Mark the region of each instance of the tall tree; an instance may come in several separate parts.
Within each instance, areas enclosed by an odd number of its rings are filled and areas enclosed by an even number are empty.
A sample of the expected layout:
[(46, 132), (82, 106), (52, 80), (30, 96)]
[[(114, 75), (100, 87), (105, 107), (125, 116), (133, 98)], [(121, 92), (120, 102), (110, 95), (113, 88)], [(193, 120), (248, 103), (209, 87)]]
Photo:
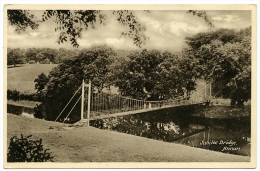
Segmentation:
[(188, 87), (187, 85), (192, 78), (187, 77), (185, 73), (181, 73), (180, 63), (180, 59), (176, 56), (170, 53), (166, 52), (153, 51), (143, 50), (143, 51), (130, 54), (127, 59), (122, 59), (117, 65), (113, 66), (113, 72), (111, 80), (114, 80), (114, 84), (118, 87), (122, 95), (129, 96), (136, 98), (144, 99), (148, 98), (151, 100), (156, 100), (173, 98), (177, 96), (184, 95), (187, 90), (190, 91), (195, 87)]
[(33, 61), (37, 62), (37, 56), (36, 58), (37, 54), (42, 50), (38, 48), (28, 48), (27, 50), (26, 48), (25, 55), (28, 62), (32, 60), (35, 60)]
[[(200, 33), (192, 37), (187, 38), (187, 43), (191, 46), (191, 50), (185, 52), (197, 65), (192, 71), (198, 70), (199, 76), (209, 81), (214, 83), (213, 92), (217, 97), (221, 96), (225, 98), (231, 98), (231, 103), (232, 105), (236, 104), (241, 105), (251, 97), (251, 34), (250, 29), (247, 29), (235, 32), (234, 30), (221, 29), (214, 32), (204, 33)], [(212, 37), (206, 41), (204, 40), (209, 38), (207, 37)], [(208, 40), (212, 39), (211, 41)]]
[(23, 52), (25, 52), (19, 48), (16, 48), (12, 49), (8, 48), (7, 51), (7, 65), (14, 65), (14, 67), (18, 64), (26, 63), (25, 62), (25, 57)]
[(46, 84), (47, 84), (49, 80), (47, 76), (43, 73), (42, 72), (39, 76), (38, 74), (38, 78), (37, 78), (33, 81), (36, 82), (35, 86), (35, 90), (36, 88), (38, 93), (39, 92), (43, 90), (46, 86)]
[[(49, 73), (48, 80), (49, 80), (43, 92), (44, 96), (44, 100), (43, 102), (46, 108), (46, 114), (47, 120), (55, 120), (58, 115), (66, 105), (67, 103), (81, 84), (83, 79), (92, 81), (92, 84), (95, 89), (102, 89), (106, 83), (104, 78), (109, 71), (109, 66), (113, 60), (114, 53), (112, 49), (106, 46), (95, 46), (89, 49), (85, 49), (79, 52), (79, 55), (69, 59), (64, 60), (64, 62), (60, 64)], [(74, 112), (70, 116), (71, 120), (76, 121), (80, 119), (80, 104), (75, 106)], [(78, 93), (72, 101), (64, 112), (64, 114), (60, 117), (61, 119), (65, 118), (71, 108), (79, 97), (81, 93)]]

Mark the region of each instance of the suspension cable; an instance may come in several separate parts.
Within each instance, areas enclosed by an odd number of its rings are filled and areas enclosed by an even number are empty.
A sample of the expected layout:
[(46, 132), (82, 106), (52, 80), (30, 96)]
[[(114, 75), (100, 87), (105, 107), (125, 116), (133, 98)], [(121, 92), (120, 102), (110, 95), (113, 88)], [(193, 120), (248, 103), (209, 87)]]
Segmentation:
[(72, 97), (63, 109), (55, 120), (56, 123), (57, 120), (61, 115), (69, 104), (79, 90), (82, 86), (82, 84), (74, 94)]
[(76, 105), (81, 98), (83, 96), (81, 95), (72, 108), (68, 114), (65, 118), (63, 122), (63, 124), (68, 117)]

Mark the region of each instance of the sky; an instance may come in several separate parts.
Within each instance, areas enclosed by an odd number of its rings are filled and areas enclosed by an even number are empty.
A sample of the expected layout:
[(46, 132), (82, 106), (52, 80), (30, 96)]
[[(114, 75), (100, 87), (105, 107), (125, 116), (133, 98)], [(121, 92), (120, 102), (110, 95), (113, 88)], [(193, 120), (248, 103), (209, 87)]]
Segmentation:
[[(153, 10), (148, 13), (144, 11), (133, 11), (140, 23), (146, 27), (145, 35), (149, 37), (145, 44), (141, 48), (151, 49), (173, 51), (180, 51), (185, 45), (185, 37), (194, 35), (200, 32), (204, 32), (221, 28), (226, 28), (238, 30), (251, 26), (251, 11), (242, 10), (239, 11), (235, 10), (222, 10), (206, 11), (209, 18), (214, 25), (214, 29), (207, 25), (203, 19), (192, 15), (183, 10)], [(121, 36), (121, 32), (126, 30), (126, 28), (119, 24), (116, 20), (116, 18), (111, 11), (102, 11), (106, 16), (105, 26), (103, 25), (97, 24), (94, 30), (90, 28), (82, 33), (82, 38), (78, 40), (80, 48), (87, 48), (93, 45), (105, 44), (116, 49), (129, 50), (133, 50), (138, 49), (130, 38)], [(37, 47), (62, 48), (72, 48), (71, 42), (60, 44), (57, 43), (59, 32), (55, 32), (54, 28), (56, 25), (51, 19), (46, 22), (40, 23), (40, 27), (36, 30), (26, 29), (26, 31), (20, 34), (16, 33), (14, 27), (8, 24), (7, 28), (7, 46), (12, 48), (17, 47), (22, 48)], [(30, 10), (39, 20), (44, 11), (38, 10), (39, 11)]]

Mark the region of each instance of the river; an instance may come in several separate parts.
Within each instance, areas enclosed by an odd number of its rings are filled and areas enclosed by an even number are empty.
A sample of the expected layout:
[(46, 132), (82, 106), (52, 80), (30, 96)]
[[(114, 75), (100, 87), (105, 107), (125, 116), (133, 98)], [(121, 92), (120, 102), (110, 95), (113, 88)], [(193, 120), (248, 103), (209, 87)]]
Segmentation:
[(149, 138), (172, 143), (179, 143), (193, 147), (233, 154), (237, 155), (250, 156), (251, 154), (251, 127), (250, 116), (222, 118), (209, 118), (201, 116), (195, 116), (186, 112), (185, 114), (181, 112), (182, 108), (171, 113), (154, 114), (148, 113), (121, 116), (95, 120), (90, 122), (90, 125), (102, 129), (112, 130)]

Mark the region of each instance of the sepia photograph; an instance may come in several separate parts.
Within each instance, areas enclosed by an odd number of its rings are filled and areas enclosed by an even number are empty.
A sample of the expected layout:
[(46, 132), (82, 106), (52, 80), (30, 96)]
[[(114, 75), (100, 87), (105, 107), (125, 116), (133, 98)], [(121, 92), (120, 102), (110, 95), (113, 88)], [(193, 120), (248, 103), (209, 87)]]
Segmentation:
[(4, 9), (4, 52), (3, 56), (4, 72), (4, 88), (3, 97), (4, 143), (3, 160), (5, 168), (256, 168), (256, 24), (256, 5), (237, 4), (207, 5), (174, 4), (148, 5), (135, 4), (127, 5), (104, 5), (70, 4), (65, 5), (43, 4), (34, 5), (30, 4), (5, 4)]

